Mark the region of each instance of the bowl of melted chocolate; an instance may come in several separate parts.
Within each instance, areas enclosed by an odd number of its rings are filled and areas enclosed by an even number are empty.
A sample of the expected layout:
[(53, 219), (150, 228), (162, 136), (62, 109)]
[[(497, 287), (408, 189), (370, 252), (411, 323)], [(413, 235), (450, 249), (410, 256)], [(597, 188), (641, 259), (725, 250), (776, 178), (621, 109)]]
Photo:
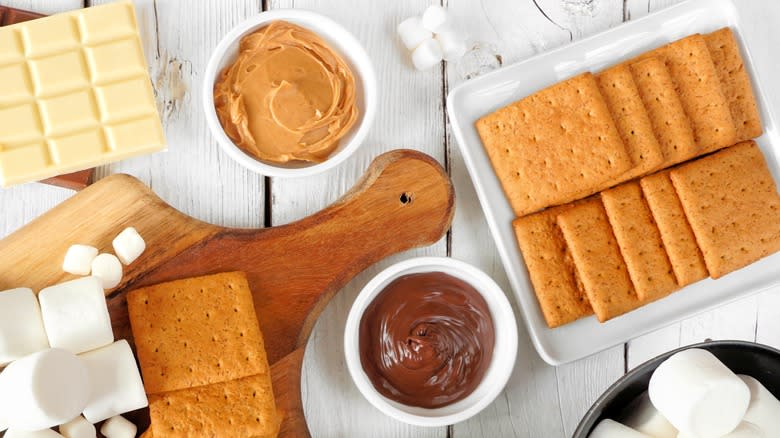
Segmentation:
[(510, 304), (501, 288), (487, 275), (471, 265), (449, 258), (426, 257), (407, 260), (392, 266), (375, 277), (363, 290), (354, 303), (348, 318), (345, 336), (345, 352), (350, 373), (362, 394), (376, 407), (391, 417), (414, 425), (437, 426), (457, 423), (475, 415), (495, 399), (507, 382), (514, 365), (517, 348), (516, 322)]

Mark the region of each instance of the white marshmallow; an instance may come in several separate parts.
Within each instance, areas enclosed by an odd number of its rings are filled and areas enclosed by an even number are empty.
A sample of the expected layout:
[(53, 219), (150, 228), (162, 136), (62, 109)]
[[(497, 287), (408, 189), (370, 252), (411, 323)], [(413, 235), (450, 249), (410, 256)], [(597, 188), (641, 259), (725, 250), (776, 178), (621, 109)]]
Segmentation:
[(135, 438), (137, 431), (137, 426), (123, 417), (119, 416), (114, 416), (103, 424), (100, 430), (103, 435), (107, 438)]
[[(775, 436), (773, 435), (768, 435), (761, 429), (755, 425), (747, 422), (742, 422), (731, 432), (725, 435), (719, 436), (713, 438), (767, 438)], [(693, 435), (689, 435), (681, 432), (676, 438), (700, 438)]]
[(65, 438), (96, 438), (96, 430), (95, 426), (80, 415), (67, 423), (60, 425), (58, 429), (60, 434)]
[(651, 438), (651, 437), (615, 421), (608, 419), (600, 421), (590, 434), (588, 438)]
[(38, 301), (33, 292), (27, 288), (19, 288), (0, 292), (0, 367), (13, 361), (32, 353), (50, 348), (44, 327)]
[(98, 254), (98, 250), (92, 246), (76, 244), (72, 246), (67, 251), (62, 266), (63, 271), (77, 275), (89, 275), (92, 261)]
[(63, 438), (63, 436), (56, 432), (51, 429), (44, 429), (36, 431), (26, 431), (11, 429), (9, 429), (5, 434), (4, 438)]
[(432, 33), (423, 27), (420, 17), (414, 16), (402, 21), (397, 28), (397, 32), (400, 38), (407, 49), (413, 50), (425, 41), (433, 37)]
[(104, 253), (98, 255), (92, 262), (91, 273), (93, 276), (98, 277), (101, 281), (103, 289), (111, 289), (115, 287), (121, 282), (123, 270), (122, 265), (117, 257), (112, 254)]
[(443, 58), (441, 48), (438, 42), (433, 39), (428, 39), (418, 46), (412, 53), (412, 61), (415, 68), (420, 71), (427, 70), (441, 62)]
[(430, 5), (423, 13), (421, 19), (421, 23), (424, 28), (430, 32), (437, 33), (445, 29), (449, 20), (449, 15), (446, 9), (439, 5)]
[(653, 405), (680, 431), (690, 435), (702, 437), (720, 437), (734, 430), (740, 423), (748, 407), (750, 399), (750, 392), (747, 385), (713, 355), (708, 351), (700, 349), (687, 349), (672, 356), (660, 365), (652, 375), (649, 385), (649, 395)]
[(51, 346), (65, 349), (77, 354), (107, 345), (113, 342), (114, 338), (107, 306), (101, 282), (97, 277), (91, 276), (63, 283), (43, 289), (38, 296), (45, 328)]
[(626, 415), (622, 420), (623, 424), (647, 435), (657, 438), (677, 438), (678, 432), (674, 426), (662, 415), (656, 409), (651, 402), (648, 393), (645, 392), (631, 403), (625, 410)]
[(466, 53), (467, 49), (465, 38), (461, 35), (453, 31), (446, 31), (437, 34), (435, 38), (439, 44), (441, 48), (443, 59), (447, 61), (454, 61), (459, 59)]
[(72, 353), (61, 349), (48, 349), (27, 356), (8, 365), (0, 376), (0, 415), (9, 428), (26, 431), (35, 431), (52, 427), (64, 423), (77, 416), (86, 406), (91, 390), (91, 385), (85, 365), (79, 358)]
[(780, 436), (780, 401), (757, 380), (752, 377), (744, 375), (738, 375), (749, 388), (751, 395), (750, 404), (743, 420), (754, 424), (763, 430), (769, 437), (776, 437)]
[(112, 242), (115, 254), (124, 265), (129, 265), (143, 253), (146, 247), (146, 243), (134, 227), (128, 227), (119, 234)]
[(79, 355), (87, 368), (92, 384), (92, 392), (87, 405), (83, 410), (84, 417), (90, 422), (97, 423), (110, 417), (149, 406), (141, 378), (132, 350), (126, 340), (119, 340), (113, 344)]

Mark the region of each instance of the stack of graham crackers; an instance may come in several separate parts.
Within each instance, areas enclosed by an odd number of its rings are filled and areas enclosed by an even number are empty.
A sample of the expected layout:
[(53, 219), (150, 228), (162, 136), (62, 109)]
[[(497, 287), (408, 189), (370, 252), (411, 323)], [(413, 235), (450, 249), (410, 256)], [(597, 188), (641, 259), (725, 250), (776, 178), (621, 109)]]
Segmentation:
[(277, 437), (280, 425), (280, 417), (276, 409), (270, 373), (262, 336), (256, 316), (252, 296), (244, 273), (232, 272), (170, 282), (135, 290), (128, 295), (128, 310), (145, 387), (150, 403), (151, 427), (145, 436), (172, 437)]
[(518, 218), (513, 223), (534, 289), (548, 325), (553, 328), (595, 313), (601, 323), (661, 298), (707, 276), (717, 278), (780, 250), (780, 198), (761, 151), (752, 140), (763, 132), (753, 90), (732, 30), (725, 28), (707, 35), (691, 35), (597, 74), (586, 73), (548, 88), (479, 119), (476, 125), (502, 186)]

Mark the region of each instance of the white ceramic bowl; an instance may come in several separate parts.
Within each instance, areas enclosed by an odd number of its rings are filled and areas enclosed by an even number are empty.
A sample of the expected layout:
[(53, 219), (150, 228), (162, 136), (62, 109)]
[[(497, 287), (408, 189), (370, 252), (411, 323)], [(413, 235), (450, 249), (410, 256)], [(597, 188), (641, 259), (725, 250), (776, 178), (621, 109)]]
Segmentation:
[[(402, 261), (382, 271), (365, 286), (355, 301), (348, 316), (345, 332), (345, 353), (347, 366), (354, 382), (362, 394), (371, 404), (390, 417), (412, 425), (438, 427), (461, 422), (475, 415), (491, 403), (504, 388), (514, 367), (517, 351), (517, 327), (511, 305), (502, 290), (487, 274), (468, 264), (451, 258), (435, 257), (421, 257)], [(381, 395), (374, 387), (362, 367), (359, 349), (359, 325), (365, 309), (388, 284), (400, 276), (424, 272), (443, 272), (467, 282), (480, 292), (488, 305), (494, 323), (495, 343), (491, 362), (479, 386), (467, 397), (453, 404), (435, 409), (428, 409), (400, 404)]]
[[(329, 18), (313, 12), (299, 9), (279, 9), (261, 13), (244, 21), (229, 32), (216, 47), (207, 66), (203, 83), (203, 104), (208, 126), (221, 147), (233, 159), (245, 167), (260, 174), (276, 177), (300, 177), (313, 175), (333, 168), (342, 162), (355, 152), (362, 143), (369, 131), (375, 116), (377, 101), (376, 75), (371, 61), (367, 53), (358, 40), (342, 26)], [(214, 83), (223, 69), (236, 59), (240, 40), (244, 36), (277, 20), (284, 20), (301, 26), (314, 32), (330, 44), (343, 58), (352, 70), (356, 81), (356, 102), (359, 112), (358, 120), (348, 133), (340, 139), (339, 147), (323, 163), (310, 163), (299, 161), (284, 163), (273, 163), (257, 159), (241, 150), (225, 133), (218, 119), (214, 105), (213, 92)]]

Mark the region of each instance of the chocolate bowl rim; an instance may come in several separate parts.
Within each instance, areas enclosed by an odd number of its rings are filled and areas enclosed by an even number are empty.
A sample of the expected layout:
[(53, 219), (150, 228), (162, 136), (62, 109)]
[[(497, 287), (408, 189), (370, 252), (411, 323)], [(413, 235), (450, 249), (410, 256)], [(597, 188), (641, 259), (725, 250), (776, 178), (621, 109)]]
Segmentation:
[[(733, 348), (740, 351), (757, 351), (772, 356), (772, 354), (780, 365), (780, 350), (768, 345), (755, 342), (736, 340), (719, 340), (715, 341), (706, 341), (677, 348), (659, 355), (640, 364), (621, 377), (602, 393), (583, 416), (571, 438), (587, 438), (601, 419), (607, 407), (622, 393), (631, 387), (637, 380), (641, 380), (647, 373), (651, 373), (664, 361), (678, 352), (693, 348), (699, 348), (709, 351), (722, 347)], [(641, 392), (634, 395), (632, 399), (641, 394)], [(780, 366), (777, 370), (780, 374)]]

